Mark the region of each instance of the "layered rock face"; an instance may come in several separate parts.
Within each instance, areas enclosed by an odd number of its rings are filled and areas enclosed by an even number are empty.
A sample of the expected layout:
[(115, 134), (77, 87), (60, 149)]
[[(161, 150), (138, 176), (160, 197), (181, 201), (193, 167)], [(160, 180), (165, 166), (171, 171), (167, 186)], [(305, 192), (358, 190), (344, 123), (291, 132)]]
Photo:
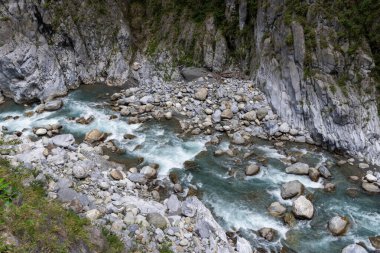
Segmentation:
[[(144, 84), (179, 78), (178, 65), (201, 65), (215, 72), (222, 72), (226, 75), (250, 76), (266, 94), (273, 108), (282, 119), (300, 130), (308, 129), (316, 141), (328, 147), (344, 150), (379, 164), (380, 132), (375, 86), (371, 73), (375, 65), (367, 38), (358, 38), (355, 43), (341, 35), (344, 28), (334, 18), (328, 17), (319, 1), (302, 2), (292, 1), (215, 0), (209, 1), (143, 1), (94, 0), (80, 1), (42, 1), (38, 4), (28, 0), (7, 0), (0, 5), (0, 93), (21, 103), (36, 100), (46, 100), (52, 97), (66, 94), (68, 90), (84, 83), (104, 82), (110, 85), (118, 85), (129, 82)], [(293, 6), (294, 3), (302, 3), (302, 16), (299, 12), (300, 6)], [(142, 64), (132, 64), (136, 61)]]

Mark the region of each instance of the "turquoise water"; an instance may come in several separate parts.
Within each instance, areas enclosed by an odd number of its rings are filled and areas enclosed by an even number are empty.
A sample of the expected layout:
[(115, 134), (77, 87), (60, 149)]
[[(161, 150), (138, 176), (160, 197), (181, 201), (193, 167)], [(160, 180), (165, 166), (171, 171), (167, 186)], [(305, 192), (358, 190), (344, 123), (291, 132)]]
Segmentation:
[[(65, 132), (70, 132), (79, 140), (89, 131), (95, 128), (111, 134), (107, 139), (112, 140), (125, 151), (121, 154), (113, 154), (113, 158), (123, 161), (136, 159), (143, 157), (146, 163), (156, 162), (160, 165), (159, 177), (165, 177), (171, 169), (178, 171), (184, 184), (198, 186), (203, 200), (226, 230), (237, 231), (251, 242), (253, 246), (268, 252), (280, 252), (281, 247), (286, 247), (289, 252), (340, 252), (345, 245), (355, 242), (363, 242), (369, 247), (368, 236), (380, 235), (380, 195), (368, 195), (362, 191), (359, 184), (346, 180), (351, 175), (360, 174), (356, 166), (345, 165), (341, 167), (334, 165), (331, 169), (333, 177), (330, 181), (336, 184), (336, 192), (328, 193), (323, 191), (323, 181), (313, 182), (306, 176), (289, 175), (284, 172), (286, 165), (286, 154), (299, 155), (299, 160), (306, 162), (313, 166), (330, 161), (337, 161), (340, 157), (312, 146), (287, 144), (285, 148), (275, 148), (271, 142), (256, 139), (253, 145), (241, 149), (235, 157), (223, 156), (215, 157), (213, 154), (216, 149), (227, 149), (230, 145), (227, 139), (223, 139), (220, 146), (207, 145), (208, 137), (183, 137), (178, 133), (175, 121), (153, 122), (131, 125), (127, 123), (127, 118), (110, 119), (110, 115), (119, 115), (108, 107), (106, 92), (111, 94), (119, 89), (96, 85), (94, 86), (84, 86), (64, 98), (65, 106), (58, 112), (47, 112), (29, 117), (22, 117), (25, 112), (31, 109), (8, 102), (4, 105), (0, 105), (0, 126), (6, 126), (10, 132), (26, 129), (24, 134), (31, 134), (30, 128), (56, 123), (63, 124)], [(291, 228), (284, 224), (282, 219), (271, 217), (267, 212), (267, 208), (273, 201), (279, 201), (290, 209), (291, 201), (285, 201), (281, 199), (279, 190), (282, 183), (296, 179), (302, 182), (313, 196), (313, 202), (316, 212), (312, 221), (298, 221), (295, 227)], [(345, 236), (335, 237), (329, 233), (326, 226), (329, 219), (337, 214), (348, 216), (351, 222), (351, 227)], [(258, 237), (256, 231), (263, 227), (270, 227), (279, 231), (275, 241), (268, 242)], [(253, 177), (244, 177), (244, 169), (251, 162), (256, 162), (262, 166), (259, 174)], [(95, 120), (89, 125), (76, 124), (72, 117), (95, 115)], [(193, 160), (197, 166), (191, 170), (183, 170), (183, 163), (188, 160)], [(353, 198), (347, 194), (347, 188), (357, 188), (357, 196)], [(132, 140), (124, 140), (123, 136), (128, 133), (138, 137)], [(8, 115), (21, 116), (16, 120), (3, 120)], [(245, 159), (242, 154), (252, 151), (253, 155)], [(228, 170), (236, 170), (235, 176), (229, 176)]]

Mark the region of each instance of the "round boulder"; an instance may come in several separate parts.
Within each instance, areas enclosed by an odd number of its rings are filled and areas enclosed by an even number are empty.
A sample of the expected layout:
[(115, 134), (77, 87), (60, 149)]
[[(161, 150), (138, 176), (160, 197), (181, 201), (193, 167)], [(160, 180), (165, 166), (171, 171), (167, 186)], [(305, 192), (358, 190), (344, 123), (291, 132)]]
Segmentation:
[(298, 180), (294, 180), (286, 183), (281, 186), (281, 197), (284, 199), (289, 199), (302, 194), (304, 190), (304, 185), (300, 182)]
[(201, 88), (197, 90), (194, 96), (195, 99), (202, 101), (206, 100), (206, 99), (208, 95), (208, 89), (206, 88)]
[(334, 216), (336, 217), (331, 218), (329, 222), (328, 223), (328, 227), (331, 233), (336, 236), (343, 235), (347, 230), (349, 222), (348, 223), (348, 218), (339, 216)]
[(93, 129), (85, 135), (85, 141), (89, 143), (93, 143), (105, 140), (106, 136), (106, 134), (102, 132), (97, 129)]
[(303, 175), (308, 175), (309, 171), (309, 165), (304, 163), (298, 162), (297, 162), (286, 168), (286, 173), (290, 174)]
[(314, 212), (314, 208), (312, 203), (304, 196), (300, 196), (293, 202), (293, 206), (292, 211), (297, 218), (304, 219), (312, 219)]
[(260, 170), (260, 167), (256, 164), (251, 164), (246, 168), (245, 173), (245, 175), (248, 176), (252, 176), (258, 174)]
[(351, 244), (349, 245), (344, 248), (343, 247), (342, 253), (368, 253), (366, 249), (365, 249), (361, 246), (357, 244)]
[(273, 202), (268, 208), (269, 213), (273, 216), (281, 216), (286, 212), (286, 208), (278, 202)]

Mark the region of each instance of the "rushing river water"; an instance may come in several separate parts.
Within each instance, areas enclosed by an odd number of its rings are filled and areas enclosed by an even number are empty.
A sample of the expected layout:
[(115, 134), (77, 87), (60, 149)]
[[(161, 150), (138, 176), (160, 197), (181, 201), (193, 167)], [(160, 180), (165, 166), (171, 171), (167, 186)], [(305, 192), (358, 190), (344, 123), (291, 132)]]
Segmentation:
[[(218, 149), (228, 149), (230, 144), (226, 138), (217, 146), (207, 145), (208, 137), (183, 138), (177, 133), (175, 124), (154, 122), (130, 125), (125, 118), (110, 120), (110, 115), (115, 114), (107, 105), (105, 92), (114, 93), (118, 88), (104, 88), (104, 86), (85, 86), (64, 98), (64, 107), (56, 112), (46, 112), (28, 117), (23, 116), (24, 112), (33, 109), (8, 102), (0, 107), (0, 126), (6, 126), (10, 132), (26, 130), (30, 132), (32, 127), (42, 126), (58, 122), (64, 126), (64, 131), (71, 133), (78, 139), (82, 139), (87, 131), (95, 128), (112, 134), (108, 139), (114, 139), (119, 146), (127, 151), (119, 155), (114, 159), (127, 160), (142, 157), (149, 163), (154, 162), (160, 165), (159, 176), (167, 176), (170, 170), (177, 170), (184, 185), (194, 184), (200, 189), (203, 202), (210, 208), (221, 225), (227, 230), (237, 230), (251, 242), (254, 247), (264, 249), (268, 252), (279, 252), (280, 246), (285, 246), (289, 252), (340, 252), (345, 245), (356, 242), (362, 242), (372, 250), (368, 237), (380, 235), (380, 195), (369, 195), (362, 190), (359, 184), (348, 180), (348, 176), (361, 174), (357, 166), (345, 165), (341, 167), (335, 165), (330, 169), (333, 175), (332, 182), (336, 184), (336, 192), (328, 193), (323, 190), (323, 181), (313, 182), (306, 176), (285, 174), (286, 156), (291, 154), (313, 166), (329, 161), (335, 161), (341, 158), (310, 145), (286, 144), (285, 148), (276, 148), (270, 141), (256, 140), (252, 146), (242, 147), (235, 157), (225, 156), (214, 157), (214, 151)], [(291, 180), (299, 180), (313, 196), (313, 203), (316, 211), (312, 221), (298, 221), (294, 227), (290, 228), (281, 219), (270, 216), (266, 209), (273, 201), (278, 201), (290, 208), (291, 200), (282, 200), (280, 193), (281, 184)], [(333, 237), (327, 229), (328, 219), (336, 215), (348, 216), (350, 220), (350, 228), (345, 236)], [(274, 228), (279, 234), (274, 242), (268, 242), (256, 235), (256, 231), (264, 227)], [(251, 161), (262, 165), (260, 173), (252, 177), (244, 177), (244, 169)], [(69, 119), (73, 117), (94, 115), (95, 119), (90, 125), (80, 125)], [(191, 170), (183, 170), (183, 162), (193, 159), (195, 168)], [(128, 141), (123, 138), (127, 132), (138, 137)], [(18, 120), (3, 120), (7, 115), (20, 116)], [(243, 154), (253, 151), (253, 155), (243, 159)], [(229, 176), (229, 169), (236, 170), (235, 176)], [(354, 194), (348, 194), (347, 188), (353, 189)]]

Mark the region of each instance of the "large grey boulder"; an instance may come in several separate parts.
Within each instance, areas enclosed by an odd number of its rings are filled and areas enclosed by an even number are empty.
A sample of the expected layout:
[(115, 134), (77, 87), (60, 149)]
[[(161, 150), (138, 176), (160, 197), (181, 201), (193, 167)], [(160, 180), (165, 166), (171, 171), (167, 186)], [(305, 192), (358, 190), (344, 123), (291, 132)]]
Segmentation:
[(284, 199), (289, 199), (302, 194), (304, 190), (304, 185), (300, 182), (297, 180), (293, 180), (282, 185), (281, 188), (281, 197)]
[(166, 204), (168, 211), (169, 215), (177, 215), (181, 213), (181, 203), (176, 195), (172, 194), (167, 200)]
[(149, 166), (145, 166), (141, 169), (140, 173), (145, 175), (146, 178), (154, 178), (156, 175), (157, 174), (156, 169), (153, 168)]
[(286, 173), (291, 174), (304, 175), (308, 175), (309, 171), (309, 165), (304, 163), (298, 162), (297, 162), (286, 168)]
[(58, 100), (54, 100), (46, 102), (44, 105), (44, 110), (47, 111), (55, 111), (59, 109), (63, 106), (63, 101), (59, 99)]
[(205, 69), (204, 68), (190, 67), (186, 67), (182, 69), (181, 72), (182, 75), (186, 81), (191, 81), (198, 78), (207, 76), (209, 72)]
[(293, 202), (293, 206), (292, 211), (294, 215), (298, 218), (305, 219), (312, 219), (312, 218), (314, 214), (314, 209), (313, 205), (306, 197), (301, 195)]
[(75, 142), (75, 139), (73, 135), (71, 134), (61, 134), (63, 135), (58, 135), (51, 138), (51, 142), (55, 145), (59, 147), (63, 147), (65, 148), (71, 145)]
[(326, 179), (331, 177), (331, 173), (327, 167), (323, 165), (321, 165), (318, 169), (322, 177), (326, 178)]
[(366, 249), (365, 249), (361, 246), (357, 244), (351, 244), (349, 245), (344, 248), (343, 247), (342, 253), (368, 253)]

